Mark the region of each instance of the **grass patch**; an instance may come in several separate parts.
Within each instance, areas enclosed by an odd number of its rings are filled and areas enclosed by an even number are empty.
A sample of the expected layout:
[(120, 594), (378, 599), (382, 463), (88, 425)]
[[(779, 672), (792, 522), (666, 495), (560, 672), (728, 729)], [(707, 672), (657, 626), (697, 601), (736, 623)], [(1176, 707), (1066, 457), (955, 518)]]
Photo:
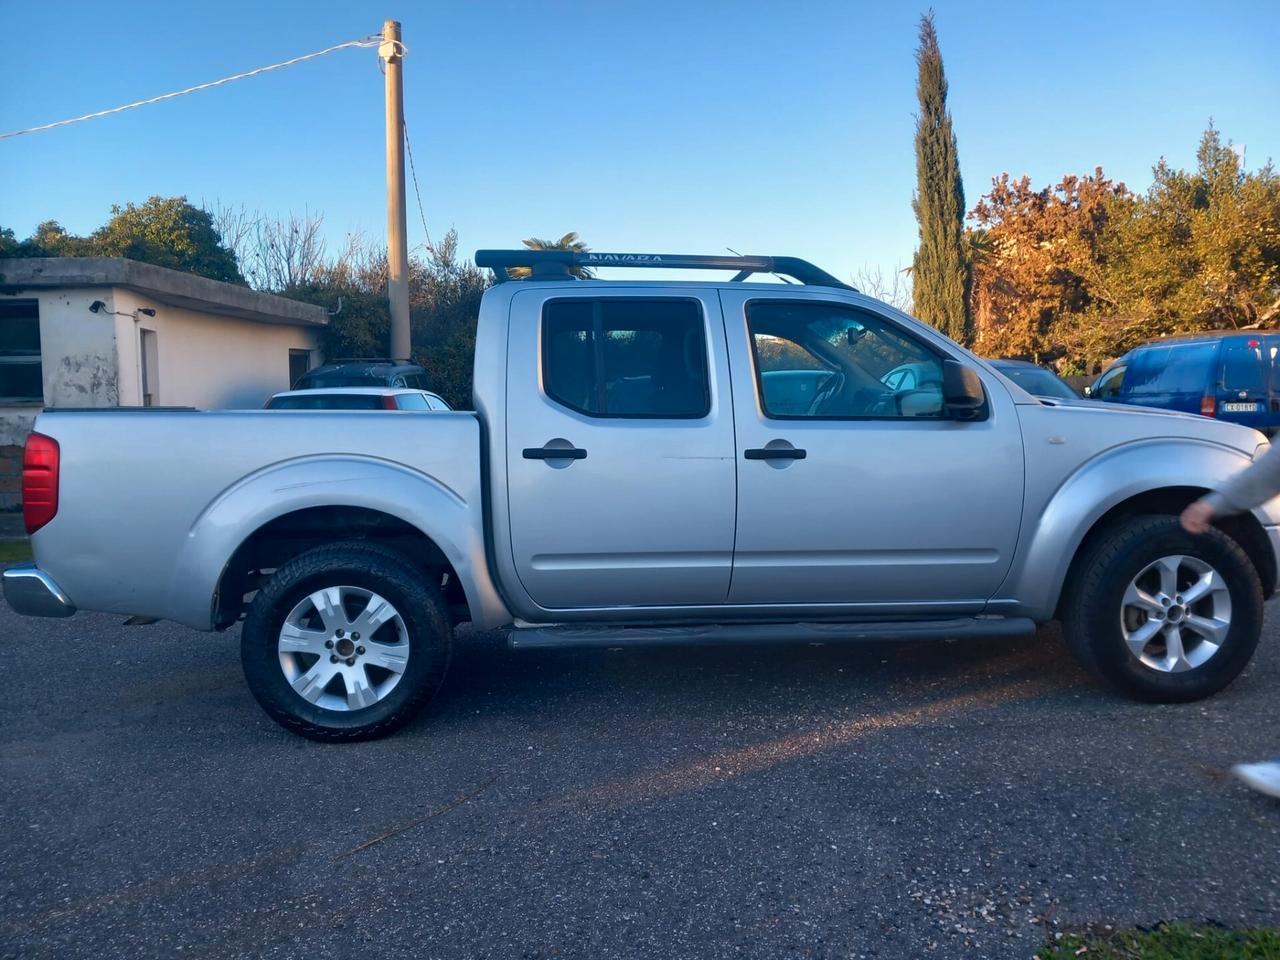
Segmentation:
[(0, 541), (0, 564), (23, 562), (32, 560), (32, 554), (29, 541), (23, 540), (16, 540), (12, 541)]
[(1040, 950), (1036, 956), (1041, 960), (1065, 960), (1078, 957), (1088, 960), (1280, 960), (1280, 928), (1239, 929), (1183, 924), (1162, 924), (1152, 930), (1097, 931), (1081, 935), (1067, 935), (1053, 945)]

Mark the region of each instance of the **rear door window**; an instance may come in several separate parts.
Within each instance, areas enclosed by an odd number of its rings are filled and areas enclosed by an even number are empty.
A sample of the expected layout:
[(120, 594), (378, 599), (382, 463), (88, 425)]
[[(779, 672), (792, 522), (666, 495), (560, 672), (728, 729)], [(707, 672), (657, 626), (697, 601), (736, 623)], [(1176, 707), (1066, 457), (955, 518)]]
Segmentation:
[(1261, 339), (1256, 337), (1244, 338), (1237, 337), (1225, 340), (1222, 347), (1221, 382), (1224, 390), (1237, 393), (1262, 394), (1267, 392), (1267, 364)]
[(710, 411), (706, 333), (700, 305), (692, 300), (609, 299), (550, 300), (544, 308), (542, 373), (545, 393), (554, 401), (590, 416), (636, 418), (701, 418)]

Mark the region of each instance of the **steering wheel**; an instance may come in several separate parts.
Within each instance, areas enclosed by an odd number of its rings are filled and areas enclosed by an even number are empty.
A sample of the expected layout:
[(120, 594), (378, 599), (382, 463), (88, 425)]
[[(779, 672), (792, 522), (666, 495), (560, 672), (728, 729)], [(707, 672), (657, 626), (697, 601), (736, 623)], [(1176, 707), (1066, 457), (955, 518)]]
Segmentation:
[(824, 385), (815, 395), (806, 412), (806, 416), (820, 416), (825, 413), (827, 404), (836, 398), (843, 388), (845, 378), (843, 374), (833, 371)]

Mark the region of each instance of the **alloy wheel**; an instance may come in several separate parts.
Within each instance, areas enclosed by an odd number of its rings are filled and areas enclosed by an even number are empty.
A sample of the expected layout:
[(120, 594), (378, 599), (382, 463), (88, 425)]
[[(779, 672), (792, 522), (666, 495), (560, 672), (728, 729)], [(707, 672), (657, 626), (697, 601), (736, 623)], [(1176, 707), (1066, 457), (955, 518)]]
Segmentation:
[(1165, 673), (1178, 673), (1199, 668), (1220, 650), (1230, 631), (1232, 614), (1230, 592), (1224, 579), (1212, 565), (1197, 557), (1173, 554), (1156, 560), (1143, 568), (1128, 586), (1122, 599), (1121, 623), (1124, 640), (1131, 654), (1150, 669)]
[(322, 708), (337, 711), (359, 710), (377, 703), (390, 694), (405, 673), (410, 650), (407, 630), (402, 616), (388, 600), (371, 590), (352, 586), (334, 586), (313, 591), (296, 604), (285, 619), (278, 634), (279, 663), (287, 681), (298, 696)]

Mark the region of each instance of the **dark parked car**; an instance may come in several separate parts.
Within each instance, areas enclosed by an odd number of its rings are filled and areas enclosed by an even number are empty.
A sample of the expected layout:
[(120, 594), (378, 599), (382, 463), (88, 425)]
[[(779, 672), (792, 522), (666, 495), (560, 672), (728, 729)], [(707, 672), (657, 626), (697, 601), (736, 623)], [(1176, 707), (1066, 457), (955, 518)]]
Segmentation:
[(1028, 361), (1004, 359), (990, 361), (991, 365), (1032, 395), (1057, 400), (1081, 400), (1080, 395), (1068, 384), (1052, 371)]
[(1277, 351), (1280, 346), (1280, 331), (1215, 333), (1166, 338), (1135, 348), (1116, 362), (1087, 391), (1092, 399), (1156, 407), (1205, 415), (1246, 425), (1270, 434), (1280, 428), (1280, 372), (1276, 366)]
[(291, 386), (294, 390), (342, 387), (387, 387), (429, 390), (427, 373), (421, 366), (404, 361), (374, 358), (370, 359), (339, 359), (309, 371)]

